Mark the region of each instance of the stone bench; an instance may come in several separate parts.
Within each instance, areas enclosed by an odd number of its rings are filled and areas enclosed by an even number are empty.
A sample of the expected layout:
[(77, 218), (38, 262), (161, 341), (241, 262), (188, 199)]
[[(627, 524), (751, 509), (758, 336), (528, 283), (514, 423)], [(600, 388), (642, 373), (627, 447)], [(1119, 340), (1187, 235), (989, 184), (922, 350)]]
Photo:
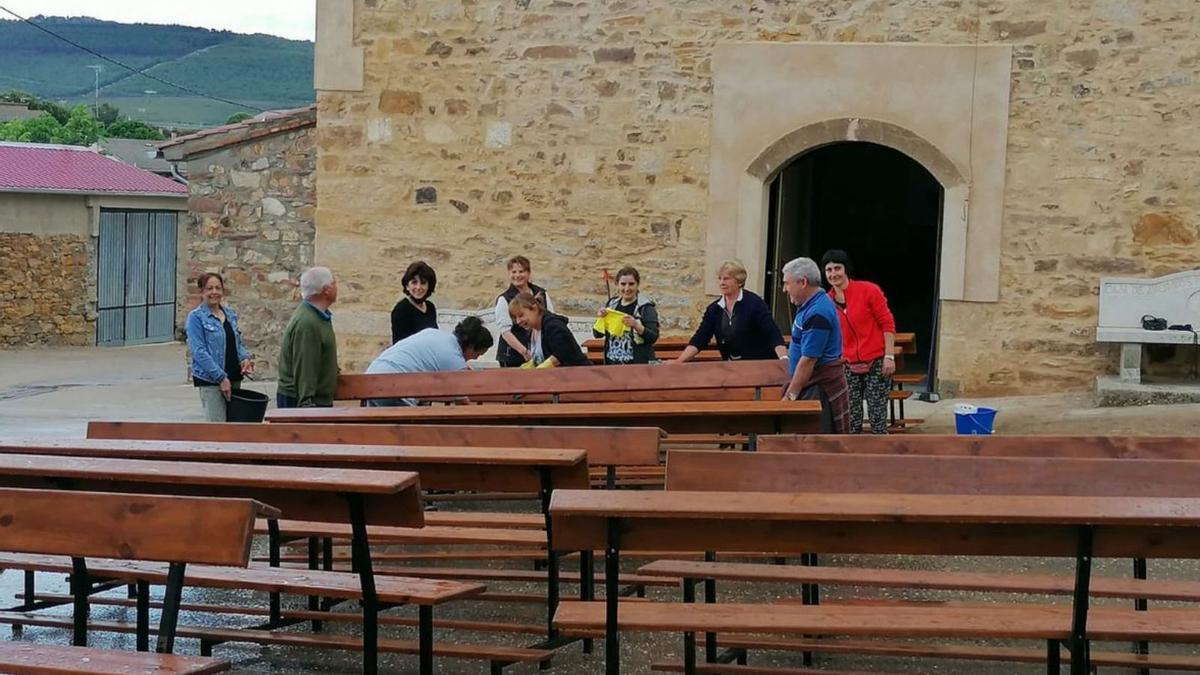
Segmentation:
[(1146, 315), (1166, 319), (1169, 325), (1188, 324), (1200, 329), (1200, 270), (1190, 270), (1152, 279), (1126, 278), (1103, 278), (1100, 285), (1099, 318), (1095, 341), (1121, 343), (1120, 380), (1127, 382), (1141, 382), (1141, 357), (1143, 344), (1170, 344), (1193, 345), (1198, 342), (1194, 332), (1175, 330), (1151, 331), (1142, 328), (1142, 317)]

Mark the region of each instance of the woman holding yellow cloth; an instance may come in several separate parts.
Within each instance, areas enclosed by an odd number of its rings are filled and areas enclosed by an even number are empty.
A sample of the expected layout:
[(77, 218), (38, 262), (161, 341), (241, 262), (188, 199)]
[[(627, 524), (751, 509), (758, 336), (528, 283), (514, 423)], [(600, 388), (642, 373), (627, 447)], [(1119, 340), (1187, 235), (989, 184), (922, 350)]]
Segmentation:
[(645, 364), (655, 360), (654, 345), (659, 336), (659, 321), (654, 301), (639, 297), (640, 274), (634, 267), (626, 266), (617, 273), (617, 283), (618, 295), (608, 301), (605, 307), (600, 310), (598, 319), (593, 327), (593, 335), (605, 338), (605, 364)]

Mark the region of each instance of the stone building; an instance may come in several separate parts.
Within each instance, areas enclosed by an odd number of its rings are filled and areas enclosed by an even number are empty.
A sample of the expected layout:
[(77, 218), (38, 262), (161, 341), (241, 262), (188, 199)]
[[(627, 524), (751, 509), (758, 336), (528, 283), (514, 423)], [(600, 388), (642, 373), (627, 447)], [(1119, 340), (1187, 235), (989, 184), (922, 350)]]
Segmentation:
[(184, 316), (201, 302), (195, 281), (202, 272), (218, 272), (225, 278), (229, 304), (236, 310), (247, 346), (254, 355), (259, 374), (273, 374), (281, 335), (298, 301), (297, 281), (301, 272), (313, 264), (315, 153), (313, 139), (316, 111), (311, 107), (265, 114), (239, 123), (205, 130), (164, 143), (160, 153), (188, 175), (188, 215), (178, 237), (180, 249), (184, 254), (178, 277), (179, 315)]
[(175, 227), (178, 213), (186, 209), (186, 188), (179, 183), (117, 161), (83, 147), (19, 143), (0, 143), (0, 348), (39, 345), (127, 345), (175, 339), (174, 273), (176, 257)]
[(1193, 130), (1196, 82), (1200, 74), (1200, 6), (1192, 0), (1049, 3), (1032, 0), (923, 2), (625, 1), (318, 0), (317, 260), (341, 275), (338, 326), (347, 368), (359, 369), (387, 337), (386, 318), (406, 263), (423, 257), (439, 271), (439, 307), (485, 309), (505, 284), (504, 259), (519, 252), (534, 260), (534, 277), (567, 313), (586, 316), (605, 298), (601, 270), (634, 263), (672, 333), (687, 333), (715, 289), (715, 270), (723, 258), (739, 257), (750, 270), (749, 287), (770, 297), (782, 322), (787, 318), (775, 271), (785, 259), (844, 247), (857, 259), (857, 275), (883, 284), (904, 330), (912, 330), (942, 393), (989, 394), (1086, 389), (1097, 374), (1115, 369), (1116, 351), (1093, 341), (1100, 275), (1154, 276), (1196, 267), (1200, 137)]

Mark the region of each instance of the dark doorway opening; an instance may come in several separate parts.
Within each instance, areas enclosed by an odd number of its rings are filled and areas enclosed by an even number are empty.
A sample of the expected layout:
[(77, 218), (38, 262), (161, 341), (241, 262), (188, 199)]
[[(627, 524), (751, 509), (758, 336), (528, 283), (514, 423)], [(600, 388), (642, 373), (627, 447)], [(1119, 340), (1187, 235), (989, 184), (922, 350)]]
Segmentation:
[(792, 309), (782, 291), (778, 271), (784, 262), (801, 255), (819, 261), (825, 251), (836, 248), (847, 251), (855, 263), (852, 278), (868, 280), (881, 286), (897, 321), (897, 332), (915, 332), (916, 353), (904, 359), (904, 372), (929, 374), (929, 383), (934, 381), (938, 302), (937, 298), (943, 187), (922, 165), (898, 150), (868, 142), (840, 142), (820, 147), (799, 156), (779, 171), (770, 185), (767, 265), (768, 301), (782, 328), (789, 329)]

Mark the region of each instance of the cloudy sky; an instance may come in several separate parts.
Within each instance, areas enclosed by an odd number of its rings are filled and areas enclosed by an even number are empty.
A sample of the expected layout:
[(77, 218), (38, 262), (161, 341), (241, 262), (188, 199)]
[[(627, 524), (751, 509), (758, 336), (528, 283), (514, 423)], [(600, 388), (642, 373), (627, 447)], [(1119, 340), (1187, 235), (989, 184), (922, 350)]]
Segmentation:
[[(246, 33), (265, 33), (293, 39), (313, 40), (315, 32), (315, 0), (148, 0), (0, 0), (0, 6), (26, 17), (38, 15), (87, 16), (114, 21), (188, 25)], [(12, 17), (0, 10), (0, 19)]]

